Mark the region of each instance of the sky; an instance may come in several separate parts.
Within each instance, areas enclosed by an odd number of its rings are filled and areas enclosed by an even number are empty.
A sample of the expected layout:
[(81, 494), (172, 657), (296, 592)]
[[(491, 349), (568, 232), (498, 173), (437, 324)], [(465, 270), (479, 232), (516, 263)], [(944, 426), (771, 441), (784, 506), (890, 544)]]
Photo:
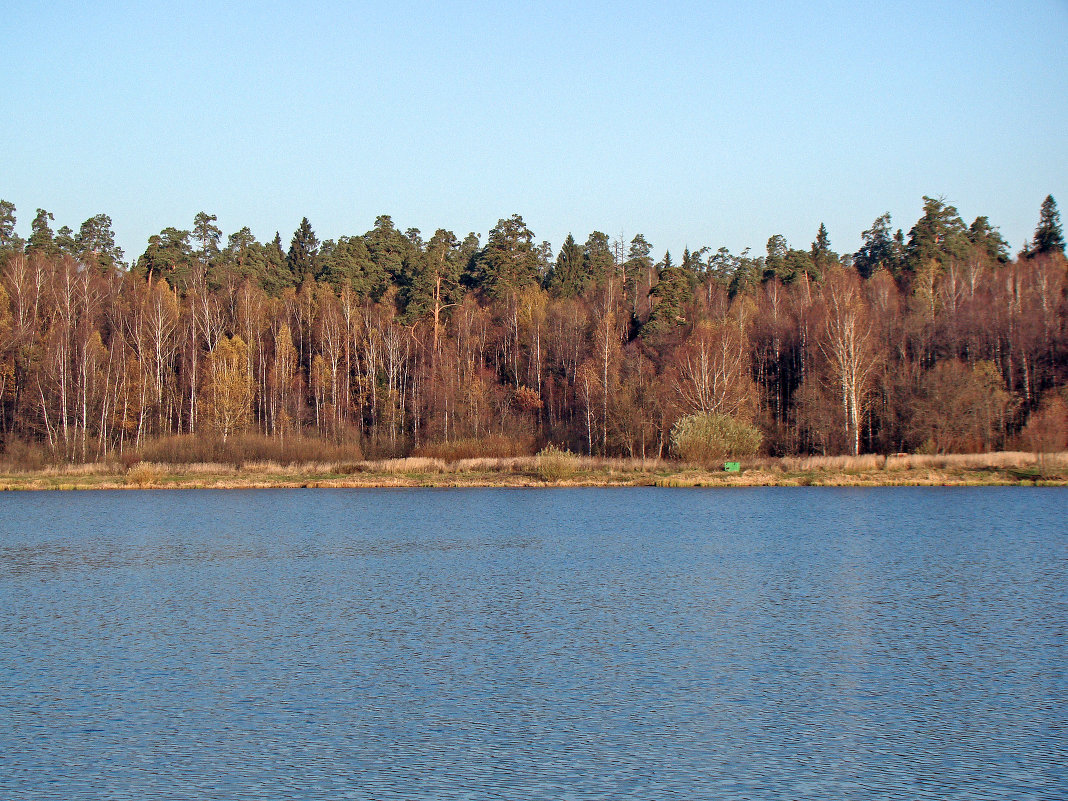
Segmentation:
[(906, 233), (920, 215), (924, 195), (945, 198), (968, 221), (985, 214), (1017, 251), (1032, 236), (1045, 195), (1068, 201), (1068, 0), (993, 2), (516, 2), (366, 3), (8, 2), (0, 32), (4, 109), (0, 119), (0, 197), (15, 204), (23, 237), (38, 206), (54, 213), (56, 229), (106, 212), (129, 259), (143, 252), (148, 237), (166, 227), (190, 228), (197, 211), (215, 214), (225, 235), (247, 225), (263, 241), (280, 231), (286, 244), (305, 215), (321, 239), (364, 233), (380, 214), (390, 214), (398, 227), (485, 233), (500, 219), (519, 212), (537, 237), (558, 248), (569, 231), (581, 242), (594, 229), (628, 240), (642, 232), (659, 253), (706, 246), (762, 252), (769, 236), (782, 233), (792, 246), (808, 248), (823, 221), (836, 251), (852, 253), (875, 218), (886, 211)]

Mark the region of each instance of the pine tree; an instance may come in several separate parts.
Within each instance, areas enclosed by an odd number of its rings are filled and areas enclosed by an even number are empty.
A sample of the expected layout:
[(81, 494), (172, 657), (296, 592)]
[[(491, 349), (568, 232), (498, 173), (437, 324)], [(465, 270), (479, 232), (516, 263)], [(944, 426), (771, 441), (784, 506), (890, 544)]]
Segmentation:
[(871, 274), (880, 268), (893, 270), (894, 256), (894, 238), (890, 232), (890, 210), (887, 214), (876, 217), (870, 228), (861, 235), (864, 239), (861, 249), (853, 254), (853, 265), (860, 274), (861, 278), (871, 278)]
[(1039, 222), (1035, 232), (1030, 250), (1031, 255), (1049, 254), (1057, 252), (1064, 254), (1065, 250), (1065, 242), (1062, 231), (1059, 211), (1052, 195), (1048, 195), (1041, 205)]
[(928, 266), (933, 259), (941, 266), (952, 259), (965, 260), (971, 250), (971, 243), (968, 237), (968, 228), (961, 219), (956, 208), (945, 203), (944, 199), (924, 196), (924, 213), (910, 231), (905, 253), (905, 269), (909, 274), (913, 274)]
[(121, 248), (116, 245), (111, 218), (105, 214), (97, 214), (82, 223), (78, 233), (75, 237), (75, 244), (80, 257), (87, 263), (95, 263), (102, 269), (106, 270), (121, 265), (124, 254)]
[(22, 240), (15, 232), (16, 217), (15, 213), (16, 209), (15, 205), (5, 200), (0, 200), (0, 250), (21, 250), (23, 245)]
[(36, 216), (31, 225), (31, 234), (27, 243), (27, 252), (38, 252), (52, 257), (57, 251), (54, 234), (49, 224), (54, 218), (52, 214), (43, 209), (38, 208)]
[(474, 260), (467, 278), (468, 284), (497, 299), (518, 291), (540, 280), (538, 255), (533, 246), (533, 235), (519, 214), (515, 214), (508, 218), (501, 218), (495, 227), (490, 230), (486, 246)]
[(214, 224), (217, 220), (217, 215), (210, 215), (202, 211), (195, 216), (192, 237), (199, 245), (197, 255), (202, 264), (206, 265), (219, 255), (218, 243), (222, 234), (221, 230)]

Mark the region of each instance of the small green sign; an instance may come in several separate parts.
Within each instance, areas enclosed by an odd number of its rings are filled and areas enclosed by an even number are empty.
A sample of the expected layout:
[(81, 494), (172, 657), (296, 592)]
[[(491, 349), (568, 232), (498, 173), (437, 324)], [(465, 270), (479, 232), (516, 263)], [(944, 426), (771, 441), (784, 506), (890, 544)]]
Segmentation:
[(739, 473), (741, 469), (740, 462), (725, 462), (724, 465), (724, 471), (729, 472)]

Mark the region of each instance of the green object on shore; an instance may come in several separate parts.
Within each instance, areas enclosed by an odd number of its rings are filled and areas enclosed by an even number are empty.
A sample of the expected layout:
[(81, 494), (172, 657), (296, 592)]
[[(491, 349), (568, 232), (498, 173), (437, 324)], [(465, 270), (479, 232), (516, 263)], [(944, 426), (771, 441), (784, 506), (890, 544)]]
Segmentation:
[(740, 473), (741, 468), (740, 462), (725, 462), (723, 470), (727, 472)]

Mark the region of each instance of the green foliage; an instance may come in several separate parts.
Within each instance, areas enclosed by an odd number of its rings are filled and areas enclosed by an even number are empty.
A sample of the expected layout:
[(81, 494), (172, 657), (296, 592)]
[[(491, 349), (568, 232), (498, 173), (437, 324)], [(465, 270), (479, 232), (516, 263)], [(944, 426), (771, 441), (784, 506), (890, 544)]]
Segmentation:
[(47, 256), (53, 256), (58, 254), (58, 249), (55, 242), (54, 234), (49, 224), (54, 218), (52, 214), (43, 209), (38, 208), (37, 213), (31, 225), (31, 234), (26, 246), (27, 253), (40, 253)]
[(15, 234), (16, 214), (15, 216), (16, 207), (10, 201), (0, 200), (0, 250), (21, 250), (23, 245), (22, 240)]
[(652, 247), (642, 234), (637, 234), (632, 240), (629, 247), (626, 265), (629, 271), (635, 271), (646, 270), (652, 267), (653, 263), (651, 256)]
[(363, 235), (363, 240), (375, 269), (376, 274), (385, 276), (394, 283), (400, 283), (404, 268), (404, 261), (418, 248), (412, 240), (397, 230), (390, 215), (381, 215), (376, 218), (374, 227)]
[(148, 241), (148, 246), (135, 265), (135, 269), (139, 275), (165, 278), (172, 287), (185, 287), (188, 283), (194, 261), (194, 257), (189, 240), (190, 232), (170, 227), (162, 230), (160, 234), (151, 236)]
[(587, 277), (583, 269), (583, 249), (578, 245), (573, 236), (569, 233), (547, 277), (547, 288), (554, 296), (564, 298), (577, 296), (584, 290)]
[(601, 283), (615, 273), (615, 261), (608, 236), (604, 232), (594, 231), (589, 235), (583, 250), (583, 273), (587, 280), (595, 284)]
[(916, 273), (934, 260), (941, 266), (954, 259), (964, 261), (971, 252), (969, 232), (954, 206), (946, 204), (942, 198), (933, 198), (924, 196), (924, 213), (910, 231), (908, 243), (905, 250), (905, 270), (909, 273)]
[(79, 256), (85, 264), (94, 264), (103, 269), (111, 269), (121, 266), (124, 255), (122, 249), (116, 245), (110, 216), (103, 214), (98, 214), (83, 222), (74, 241)]
[(686, 323), (685, 307), (693, 299), (694, 285), (694, 276), (689, 272), (673, 264), (668, 251), (659, 269), (659, 281), (650, 293), (652, 309), (648, 320), (642, 328), (642, 335), (652, 335), (664, 333)]
[(329, 283), (337, 290), (347, 286), (359, 298), (371, 297), (377, 299), (381, 297), (388, 283), (388, 278), (384, 270), (373, 261), (363, 238), (355, 235), (355, 237), (341, 237), (336, 243), (331, 239), (324, 243), (319, 255), (319, 280)]
[(307, 276), (314, 276), (316, 272), (319, 242), (307, 217), (304, 217), (294, 233), (286, 259), (286, 263), (294, 283), (298, 283)]
[(764, 263), (764, 280), (769, 280), (776, 277), (782, 277), (788, 250), (787, 240), (782, 235), (776, 234), (769, 238), (766, 244), (766, 255)]
[(725, 415), (712, 413), (706, 414), (699, 413), (682, 417), (674, 426), (671, 433), (672, 448), (675, 454), (684, 461), (706, 464), (719, 463), (730, 457), (750, 456), (759, 452), (763, 439), (761, 431), (753, 426)]
[(490, 232), (486, 247), (474, 258), (467, 280), (469, 284), (479, 288), (492, 298), (498, 298), (515, 293), (527, 286), (539, 283), (540, 275), (539, 271), (540, 263), (539, 255), (533, 246), (533, 235), (520, 215), (516, 214), (509, 218), (500, 220)]
[(1030, 250), (1032, 255), (1065, 252), (1065, 242), (1061, 226), (1060, 215), (1055, 201), (1052, 195), (1048, 195), (1041, 205), (1039, 222), (1034, 235)]
[(990, 225), (989, 220), (986, 216), (978, 216), (969, 228), (968, 237), (975, 251), (986, 259), (1002, 263), (1006, 262), (1009, 256), (1008, 245), (996, 227)]
[(824, 223), (821, 222), (815, 241), (811, 244), (811, 250), (809, 254), (813, 270), (813, 277), (818, 279), (829, 269), (839, 263), (839, 255), (832, 251), (828, 232)]
[(861, 277), (868, 278), (878, 270), (883, 269), (889, 270), (893, 274), (898, 273), (898, 266), (894, 251), (894, 241), (891, 232), (891, 216), (888, 212), (876, 218), (871, 228), (862, 233), (863, 242), (861, 248), (853, 255), (853, 263)]
[(727, 283), (731, 297), (743, 294), (759, 286), (763, 275), (764, 259), (751, 257), (748, 247), (740, 255), (734, 256), (725, 248), (721, 248), (709, 259), (709, 272), (719, 280)]
[(460, 282), (463, 266), (461, 244), (453, 232), (439, 228), (425, 246), (413, 250), (404, 261), (400, 285), (400, 298), (405, 320), (412, 321), (433, 314), (456, 304), (462, 295)]
[(74, 235), (72, 230), (69, 226), (63, 225), (57, 231), (55, 237), (55, 243), (60, 252), (73, 257), (77, 255), (77, 247)]
[(221, 237), (222, 232), (215, 224), (217, 217), (202, 211), (195, 216), (192, 236), (199, 246), (196, 254), (202, 264), (207, 265), (220, 254), (218, 244)]

